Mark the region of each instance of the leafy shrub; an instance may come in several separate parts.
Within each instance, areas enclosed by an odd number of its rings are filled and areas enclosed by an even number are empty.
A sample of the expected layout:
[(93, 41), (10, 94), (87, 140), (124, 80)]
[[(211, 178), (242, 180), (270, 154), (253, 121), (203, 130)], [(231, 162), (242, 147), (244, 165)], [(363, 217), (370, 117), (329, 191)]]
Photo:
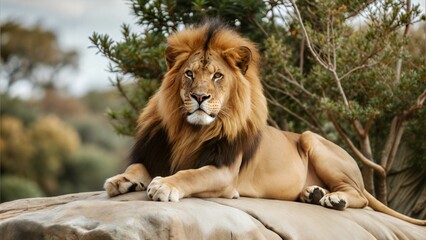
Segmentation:
[(40, 188), (36, 183), (32, 181), (18, 176), (9, 175), (5, 175), (0, 177), (0, 185), (1, 183), (0, 192), (0, 202), (4, 202), (22, 198), (39, 197), (43, 196), (43, 192)]

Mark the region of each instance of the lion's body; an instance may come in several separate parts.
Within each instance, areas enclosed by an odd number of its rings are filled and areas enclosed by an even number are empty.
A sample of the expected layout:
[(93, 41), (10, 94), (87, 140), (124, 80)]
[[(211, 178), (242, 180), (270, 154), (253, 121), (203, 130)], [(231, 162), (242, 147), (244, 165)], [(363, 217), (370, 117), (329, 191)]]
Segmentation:
[(248, 166), (240, 171), (238, 182), (238, 192), (243, 196), (289, 200), (297, 200), (300, 194), (306, 185), (313, 185), (324, 186), (320, 179), (317, 178), (314, 171), (308, 171), (309, 162), (307, 157), (303, 155), (303, 151), (299, 143), (300, 139), (300, 135), (286, 132), (282, 132), (271, 127), (266, 127), (263, 131), (259, 149)]
[[(340, 147), (316, 134), (309, 132), (298, 134), (281, 131), (267, 126), (267, 105), (258, 71), (259, 55), (253, 43), (220, 24), (210, 22), (198, 28), (190, 28), (169, 37), (166, 55), (168, 71), (159, 90), (150, 100), (138, 120), (138, 133), (130, 158), (131, 163), (124, 173), (108, 179), (105, 184), (108, 195), (113, 196), (131, 191), (142, 191), (146, 189), (150, 198), (163, 201), (178, 201), (182, 198), (191, 196), (235, 198), (241, 196), (290, 200), (299, 200), (337, 209), (349, 207), (360, 208), (372, 201), (374, 206), (382, 206), (365, 191), (361, 174), (354, 159)], [(419, 224), (425, 224), (396, 213), (387, 208), (381, 210), (398, 217)]]

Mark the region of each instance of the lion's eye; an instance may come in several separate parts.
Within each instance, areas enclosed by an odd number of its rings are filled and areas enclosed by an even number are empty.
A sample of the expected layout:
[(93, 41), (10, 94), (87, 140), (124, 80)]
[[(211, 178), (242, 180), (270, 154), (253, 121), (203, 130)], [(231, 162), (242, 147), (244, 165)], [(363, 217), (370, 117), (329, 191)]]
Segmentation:
[(215, 80), (219, 80), (223, 78), (223, 74), (219, 72), (217, 72), (213, 75), (213, 79)]
[(189, 70), (185, 71), (185, 76), (188, 78), (192, 79), (193, 77), (193, 72)]

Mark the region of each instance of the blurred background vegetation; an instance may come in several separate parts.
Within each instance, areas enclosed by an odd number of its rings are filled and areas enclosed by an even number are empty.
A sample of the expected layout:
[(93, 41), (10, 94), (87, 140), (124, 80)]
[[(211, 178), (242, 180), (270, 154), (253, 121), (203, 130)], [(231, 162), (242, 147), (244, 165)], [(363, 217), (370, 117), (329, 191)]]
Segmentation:
[[(81, 98), (67, 97), (58, 91), (55, 85), (57, 74), (62, 69), (75, 66), (76, 53), (72, 51), (64, 52), (56, 47), (54, 34), (42, 29), (26, 29), (15, 23), (6, 23), (1, 29), (15, 28), (16, 40), (22, 39), (23, 34), (39, 34), (43, 44), (35, 44), (44, 48), (42, 54), (22, 40), (2, 47), (2, 74), (8, 77), (10, 85), (17, 79), (29, 79), (36, 89), (43, 89), (44, 97), (38, 100), (25, 101), (8, 97), (7, 90), (2, 95), (2, 129), (0, 147), (2, 157), (2, 201), (7, 200), (4, 196), (20, 197), (58, 194), (68, 192), (100, 189), (105, 178), (120, 170), (118, 165), (132, 138), (118, 138), (108, 130), (108, 121), (103, 116), (105, 109), (115, 130), (119, 135), (133, 136), (137, 116), (149, 98), (157, 90), (166, 71), (164, 56), (167, 36), (186, 25), (195, 24), (207, 17), (219, 17), (247, 37), (256, 42), (262, 54), (261, 76), (270, 108), (270, 124), (282, 129), (298, 132), (309, 130), (317, 132), (346, 148), (359, 163), (368, 190), (383, 202), (401, 212), (419, 218), (426, 218), (426, 145), (424, 140), (426, 113), (423, 103), (426, 97), (426, 28), (423, 12), (408, 0), (315, 1), (253, 0), (245, 1), (213, 0), (127, 0), (136, 23), (121, 25), (122, 38), (117, 40), (104, 33), (94, 33), (90, 38), (94, 48), (111, 62), (107, 69), (116, 75), (111, 81), (116, 91), (89, 94)], [(12, 49), (3, 55), (5, 47)]]
[[(121, 165), (131, 140), (127, 138), (119, 137), (114, 131), (104, 113), (108, 107), (116, 107), (124, 103), (114, 91), (97, 92), (91, 92), (81, 97), (73, 97), (57, 87), (59, 73), (69, 67), (76, 67), (78, 55), (76, 51), (65, 52), (59, 48), (56, 34), (39, 26), (29, 27), (23, 26), (17, 22), (9, 21), (1, 24), (1, 75), (8, 81), (5, 87), (1, 92), (0, 99), (1, 103), (0, 114), (0, 154), (1, 158), (0, 187), (0, 202), (8, 201), (20, 198), (50, 196), (74, 192), (101, 190), (104, 180), (123, 169)], [(27, 100), (10, 95), (9, 89), (23, 80), (32, 86), (33, 91), (42, 93), (41, 97), (31, 98)]]

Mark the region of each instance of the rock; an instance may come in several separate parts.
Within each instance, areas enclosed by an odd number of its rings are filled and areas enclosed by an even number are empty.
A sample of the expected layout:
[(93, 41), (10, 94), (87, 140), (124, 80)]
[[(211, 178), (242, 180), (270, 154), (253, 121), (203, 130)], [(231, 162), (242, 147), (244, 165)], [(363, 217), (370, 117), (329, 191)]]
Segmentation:
[(6, 240), (13, 239), (83, 239), (87, 240), (96, 239), (426, 239), (426, 227), (417, 226), (369, 209), (348, 209), (344, 211), (329, 210), (319, 206), (300, 203), (272, 200), (243, 198), (237, 199), (223, 199), (213, 198), (209, 199), (191, 198), (184, 199), (177, 203), (155, 202), (148, 200), (145, 192), (136, 192), (110, 198), (103, 192), (88, 192), (45, 198), (24, 199), (0, 204), (0, 239)]

